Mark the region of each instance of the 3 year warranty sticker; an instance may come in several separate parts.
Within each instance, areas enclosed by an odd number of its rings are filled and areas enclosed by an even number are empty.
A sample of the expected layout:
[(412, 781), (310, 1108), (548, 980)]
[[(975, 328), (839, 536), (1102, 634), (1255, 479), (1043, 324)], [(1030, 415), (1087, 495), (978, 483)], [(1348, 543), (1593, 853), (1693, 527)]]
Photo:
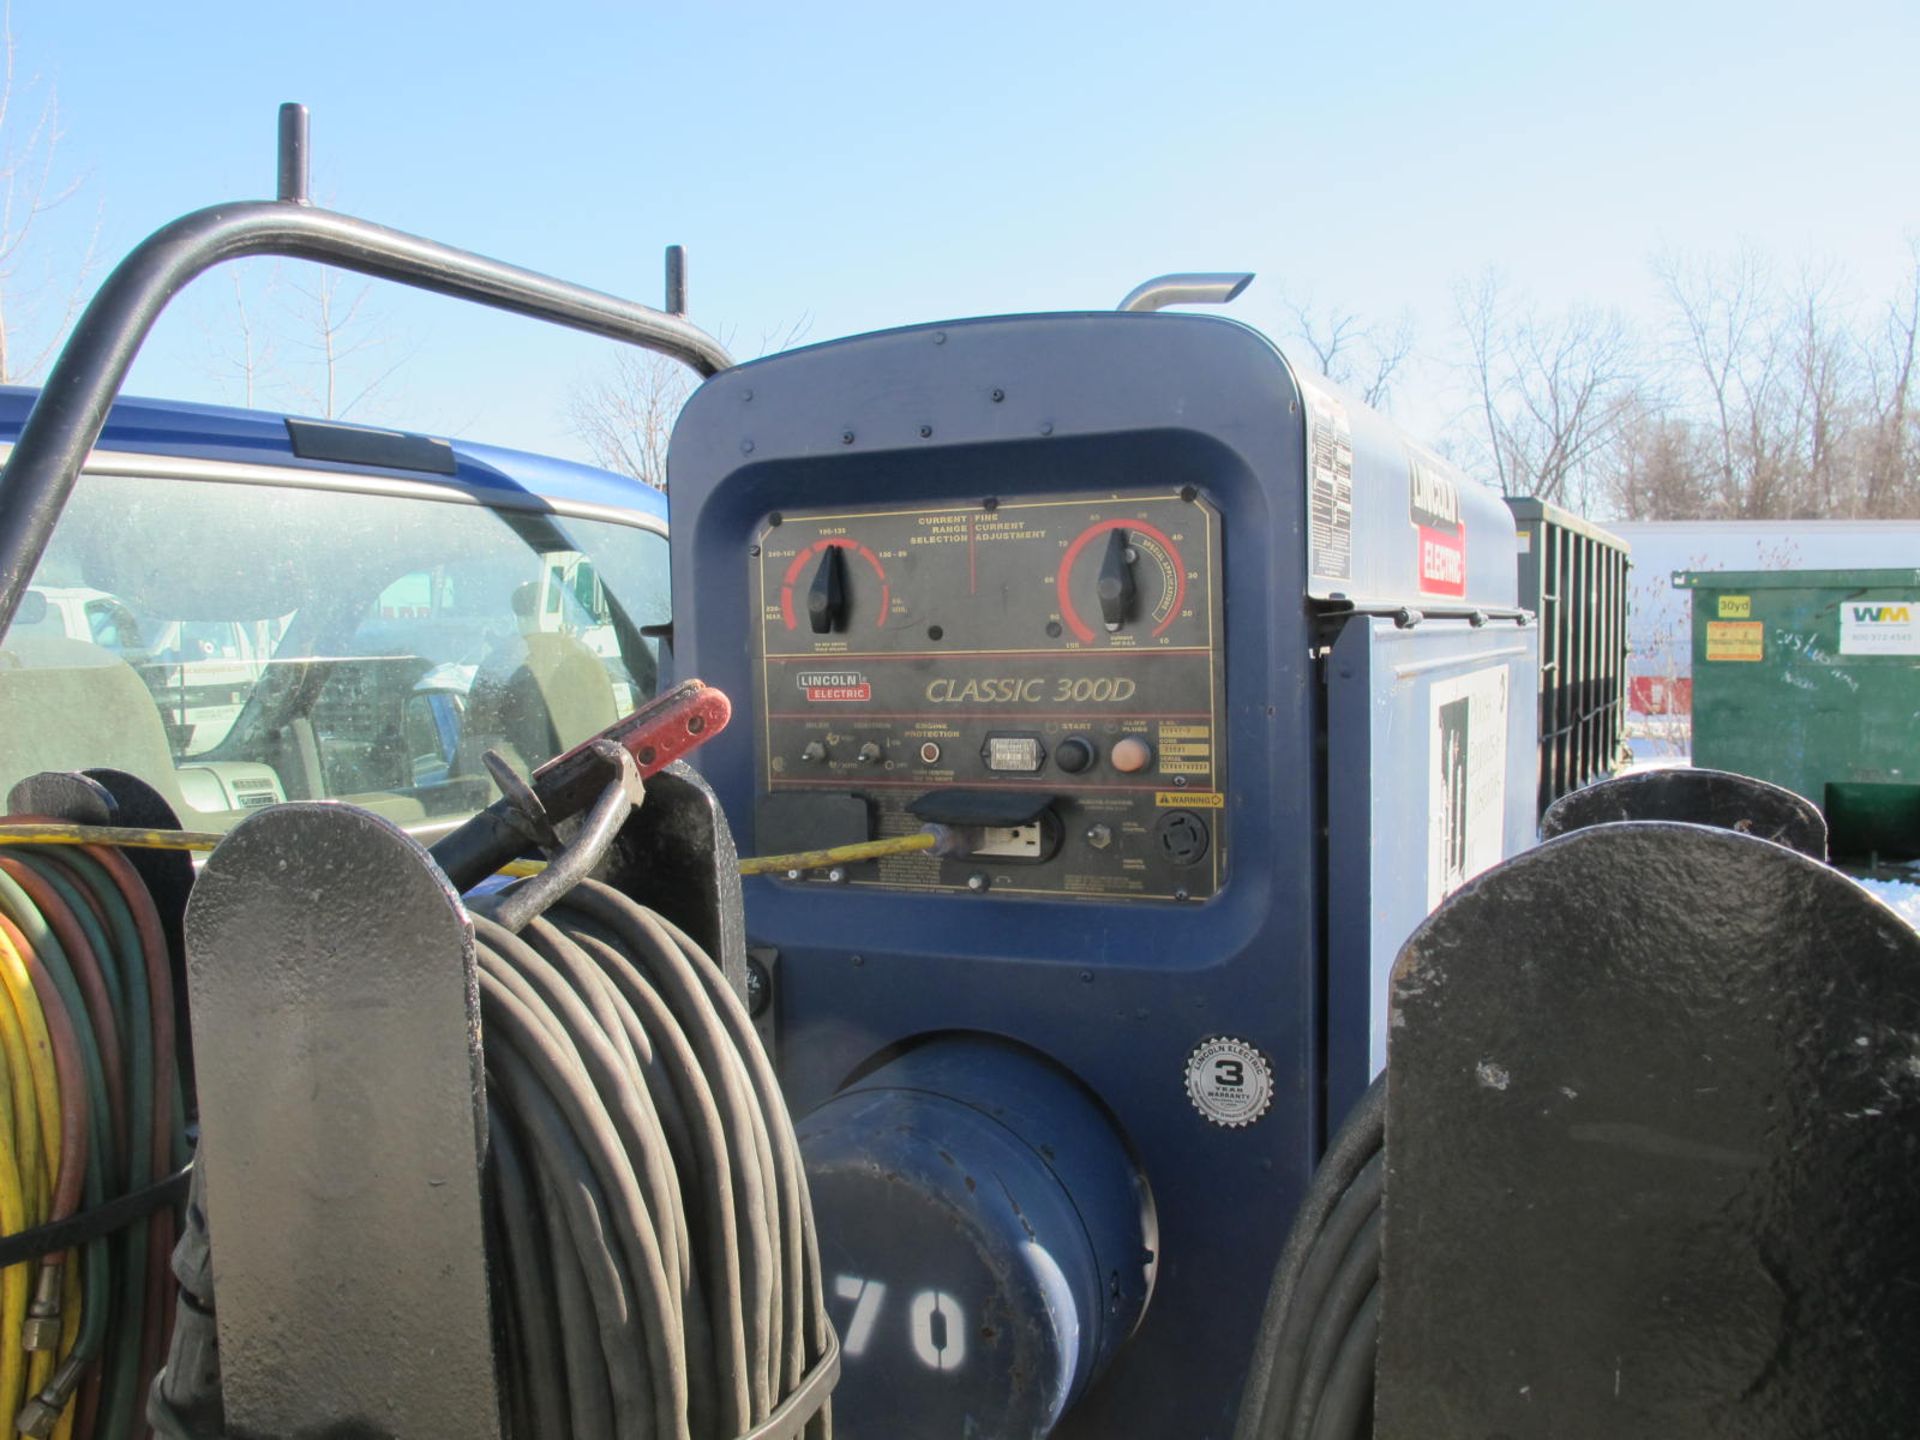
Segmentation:
[(1186, 1068), (1186, 1087), (1193, 1105), (1211, 1124), (1234, 1128), (1246, 1126), (1261, 1118), (1271, 1104), (1273, 1086), (1270, 1065), (1251, 1043), (1232, 1037), (1220, 1036), (1203, 1041), (1190, 1056)]

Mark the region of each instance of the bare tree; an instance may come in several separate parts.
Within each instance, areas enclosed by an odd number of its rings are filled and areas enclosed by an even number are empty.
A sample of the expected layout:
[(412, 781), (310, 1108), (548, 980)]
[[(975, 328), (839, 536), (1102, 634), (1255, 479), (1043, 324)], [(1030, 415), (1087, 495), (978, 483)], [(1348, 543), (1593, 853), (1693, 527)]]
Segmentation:
[(1765, 260), (1745, 249), (1723, 262), (1660, 256), (1654, 268), (1672, 311), (1672, 343), (1681, 389), (1690, 409), (1704, 410), (1717, 457), (1719, 511), (1732, 516), (1763, 519), (1792, 513), (1792, 465), (1797, 440), (1792, 419), (1796, 338), (1781, 320), (1777, 289)]
[[(576, 383), (565, 404), (565, 419), (600, 467), (627, 475), (664, 492), (667, 488), (666, 454), (674, 423), (694, 387), (693, 375), (683, 365), (654, 352), (622, 346), (603, 370)], [(812, 321), (805, 314), (782, 329), (763, 330), (758, 351), (762, 356), (789, 348), (803, 341)]]
[[(57, 156), (62, 136), (56, 91), (33, 76), (22, 82), (17, 71), (17, 50), (9, 4), (0, 9), (0, 383), (14, 383), (35, 377), (50, 359), (86, 296), (85, 278), (92, 261), (92, 241), (66, 276), (57, 280), (51, 266), (34, 266), (32, 240), (39, 219), (78, 193), (80, 179), (61, 180)], [(22, 101), (30, 107), (36, 91), (40, 92), (37, 111), (22, 124)], [(22, 346), (22, 335), (33, 335), (38, 343)]]
[(280, 280), (278, 266), (268, 266), (258, 287), (249, 284), (258, 262), (242, 261), (225, 267), (232, 292), (232, 310), (222, 312), (218, 320), (201, 317), (200, 328), (208, 346), (207, 375), (224, 390), (231, 385), (237, 401), (250, 409), (261, 402), (278, 378), (279, 338), (273, 326), (262, 319), (261, 306), (276, 296)]
[(1286, 301), (1294, 321), (1290, 334), (1309, 349), (1321, 374), (1337, 383), (1358, 391), (1369, 407), (1389, 408), (1393, 381), (1413, 351), (1414, 334), (1411, 316), (1403, 311), (1388, 328), (1364, 321), (1358, 314), (1331, 305), (1320, 311), (1311, 302)]
[(651, 351), (622, 347), (604, 371), (578, 384), (567, 400), (567, 420), (600, 467), (624, 474), (662, 491), (666, 490), (666, 448), (675, 419), (692, 389), (692, 374), (681, 363)]
[(1910, 267), (1902, 292), (1886, 305), (1879, 332), (1865, 347), (1865, 390), (1868, 410), (1860, 459), (1860, 514), (1876, 518), (1920, 513), (1920, 411), (1915, 395), (1917, 343), (1920, 339), (1920, 236), (1909, 239)]
[(1914, 375), (1916, 329), (1920, 329), (1920, 250), (1917, 246), (1906, 286), (1884, 309), (1878, 333), (1862, 332), (1845, 297), (1842, 275), (1830, 265), (1803, 265), (1791, 283), (1775, 282), (1766, 264), (1747, 250), (1721, 260), (1662, 259), (1655, 264), (1671, 312), (1669, 349), (1676, 388), (1699, 449), (1713, 453), (1714, 493), (1700, 512), (1754, 519), (1908, 515), (1920, 507)]
[(1852, 510), (1851, 496), (1842, 492), (1842, 472), (1849, 440), (1856, 346), (1836, 320), (1838, 280), (1833, 267), (1804, 267), (1797, 286), (1789, 298), (1787, 352), (1791, 368), (1791, 402), (1785, 420), (1792, 434), (1792, 479), (1797, 482), (1792, 511), (1805, 516), (1845, 514)]
[(1589, 506), (1604, 492), (1608, 454), (1639, 401), (1641, 374), (1633, 338), (1618, 314), (1584, 307), (1571, 308), (1559, 315), (1544, 315), (1529, 304), (1508, 299), (1499, 276), (1490, 271), (1455, 292), (1456, 318), (1465, 339), (1468, 369), (1484, 434), (1478, 447), (1505, 494), (1526, 494), (1577, 507)]
[(1609, 469), (1608, 499), (1615, 514), (1627, 520), (1659, 520), (1693, 518), (1712, 513), (1714, 490), (1712, 458), (1703, 452), (1698, 428), (1657, 401), (1645, 396), (1638, 398), (1623, 419)]
[(327, 266), (313, 266), (307, 279), (290, 281), (287, 288), (293, 298), (287, 312), (301, 334), (296, 344), (310, 355), (311, 378), (300, 385), (300, 392), (324, 419), (344, 419), (391, 380), (413, 355), (413, 346), (402, 347), (380, 313), (367, 305), (373, 289), (372, 281), (347, 282), (340, 271)]

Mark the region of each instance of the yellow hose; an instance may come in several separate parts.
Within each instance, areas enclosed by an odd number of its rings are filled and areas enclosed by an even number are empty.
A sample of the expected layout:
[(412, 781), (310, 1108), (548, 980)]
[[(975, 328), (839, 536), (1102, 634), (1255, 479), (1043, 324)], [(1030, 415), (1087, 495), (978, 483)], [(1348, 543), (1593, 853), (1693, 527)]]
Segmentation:
[(52, 844), (57, 845), (100, 844), (128, 848), (204, 851), (213, 850), (223, 837), (219, 833), (161, 830), (130, 827), (82, 825), (62, 823), (20, 823), (0, 821), (0, 845)]
[(9, 999), (0, 1002), (0, 1052), (4, 1052), (6, 1076), (10, 1099), (10, 1112), (6, 1119), (16, 1158), (22, 1194), (21, 1208), (27, 1225), (40, 1223), (43, 1202), (51, 1202), (51, 1187), (43, 1191), (41, 1181), (44, 1160), (40, 1122), (40, 1113), (24, 1028), (14, 1003)]
[[(125, 847), (184, 850), (212, 850), (223, 837), (210, 832), (148, 830), (134, 828), (37, 823), (33, 824), (0, 824), (0, 844), (101, 844)], [(817, 850), (780, 855), (741, 858), (738, 869), (744, 875), (827, 868), (836, 865), (933, 850), (941, 841), (931, 830), (911, 834)], [(500, 867), (498, 874), (521, 879), (545, 869), (545, 861), (515, 859)]]
[[(19, 1340), (25, 1321), (34, 1268), (31, 1262), (23, 1262), (0, 1271), (0, 1416), (8, 1418), (9, 1430), (24, 1398), (25, 1352)], [(30, 1097), (15, 1096), (11, 1065), (0, 1066), (0, 1125), (0, 1233), (13, 1234), (29, 1227), (28, 1213), (19, 1160), (15, 1100), (20, 1097), (31, 1108)]]
[[(37, 1111), (38, 1151), (36, 1173), (43, 1178), (38, 1190), (49, 1207), (60, 1160), (61, 1132), (58, 1076), (43, 1012), (24, 963), (4, 933), (0, 931), (0, 987), (9, 1003), (0, 1009), (9, 1010), (19, 1028), (19, 1045), (31, 1077), (31, 1088)], [(15, 1043), (15, 1032), (0, 1013), (0, 1029), (5, 1030), (10, 1057)]]
[(742, 875), (823, 869), (837, 865), (932, 850), (940, 843), (940, 837), (929, 830), (884, 839), (783, 855), (741, 858), (738, 869)]
[(21, 1225), (39, 1225), (47, 1220), (46, 1210), (55, 1198), (51, 1180), (43, 1189), (40, 1183), (40, 1110), (33, 1091), (33, 1069), (27, 1058), (27, 1039), (11, 1000), (0, 1000), (0, 1050), (6, 1050), (6, 1085), (8, 1092), (8, 1137), (13, 1143), (13, 1157), (19, 1179)]
[[(26, 1157), (32, 1155), (32, 1198), (23, 1224), (30, 1226), (50, 1221), (54, 1188), (62, 1156), (58, 1073), (44, 1015), (25, 963), (4, 932), (0, 932), (0, 1042), (7, 1049), (6, 1082), (10, 1088), (15, 1129), (6, 1136), (17, 1168), (27, 1173)], [(79, 1266), (68, 1263), (63, 1272), (62, 1340), (59, 1352), (43, 1351), (25, 1355), (25, 1390), (10, 1390), (0, 1397), (0, 1421), (11, 1435), (24, 1394), (37, 1394), (47, 1385), (55, 1365), (71, 1348), (78, 1333), (81, 1305)], [(19, 1354), (19, 1328), (26, 1312), (13, 1304), (12, 1280), (18, 1274), (30, 1300), (36, 1268), (29, 1264), (9, 1270), (0, 1285), (0, 1312), (5, 1316), (8, 1356)], [(70, 1403), (55, 1426), (52, 1440), (70, 1440), (76, 1406)], [(18, 1108), (23, 1071), (31, 1103)], [(0, 1372), (0, 1387), (7, 1377)]]

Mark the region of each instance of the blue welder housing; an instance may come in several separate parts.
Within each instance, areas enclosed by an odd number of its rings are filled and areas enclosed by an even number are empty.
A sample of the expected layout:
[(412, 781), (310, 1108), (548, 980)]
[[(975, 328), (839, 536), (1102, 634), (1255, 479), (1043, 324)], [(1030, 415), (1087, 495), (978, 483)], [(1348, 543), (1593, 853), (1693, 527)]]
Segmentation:
[[(677, 666), (734, 696), (738, 719), (698, 759), (747, 850), (765, 853), (811, 812), (790, 738), (814, 733), (829, 756), (817, 793), (865, 802), (883, 831), (898, 817), (894, 793), (923, 773), (934, 813), (953, 796), (1038, 796), (1065, 820), (1053, 829), (1002, 816), (1039, 858), (991, 862), (968, 890), (965, 859), (828, 881), (758, 877), (745, 885), (749, 941), (777, 951), (777, 1059), (812, 1153), (842, 1163), (854, 1142), (834, 1118), (875, 1102), (842, 1093), (931, 1041), (969, 1057), (915, 1083), (924, 1099), (879, 1147), (875, 1173), (905, 1174), (930, 1145), (972, 1176), (1029, 1165), (987, 1154), (931, 1095), (978, 1116), (1001, 1046), (1055, 1073), (1088, 1103), (1047, 1123), (1090, 1131), (1133, 1166), (1131, 1178), (1060, 1178), (1089, 1235), (1147, 1195), (1158, 1232), (1143, 1254), (1108, 1266), (1110, 1291), (1153, 1290), (1118, 1364), (1104, 1341), (1058, 1339), (1071, 1404), (1057, 1425), (1036, 1398), (1032, 1434), (1218, 1437), (1230, 1429), (1268, 1274), (1327, 1133), (1381, 1062), (1387, 1032), (1385, 969), (1437, 895), (1533, 839), (1534, 633), (1515, 607), (1514, 529), (1502, 503), (1320, 380), (1298, 376), (1263, 335), (1214, 316), (1105, 313), (981, 318), (855, 337), (740, 366), (711, 378), (687, 404), (670, 448)], [(781, 730), (788, 652), (818, 656), (821, 697), (845, 716), (898, 668), (938, 676), (943, 633), (987, 634), (1016, 695), (1027, 665), (1076, 666), (1092, 650), (1148, 680), (1149, 624), (1133, 621), (1131, 564), (1152, 584), (1160, 515), (1185, 503), (1194, 517), (1167, 612), (1193, 616), (1192, 691), (1176, 706), (1213, 748), (1198, 762), (1169, 762), (1182, 729), (1154, 720), (1151, 806), (1181, 808), (1185, 837), (1096, 809), (1134, 777), (1117, 773), (1125, 722), (1082, 726), (1108, 767), (1067, 776), (1048, 767), (1079, 719), (1033, 724), (1032, 776), (996, 774), (1026, 741), (1017, 725), (936, 715), (815, 720), (813, 731)], [(1006, 1407), (1010, 1382), (1039, 1394), (1056, 1379), (991, 1359), (977, 1314), (1007, 1301), (934, 1272), (948, 1230), (1020, 1234), (1016, 1222), (964, 1214), (931, 1178), (922, 1205), (898, 1206), (880, 1177), (865, 1191), (823, 1184), (820, 1221), (829, 1287), (882, 1280), (895, 1296), (941, 1293), (969, 1323), (974, 1366), (929, 1369), (913, 1386), (849, 1357), (836, 1415), (847, 1435), (950, 1434)], [(935, 556), (861, 535), (919, 533), (1003, 534), (997, 581), (939, 594)], [(1118, 600), (1078, 646), (1068, 568), (1109, 539)], [(1113, 832), (1089, 866), (1124, 851), (1146, 879), (1049, 883), (1102, 829)], [(876, 589), (877, 619), (837, 629), (842, 583)], [(1082, 534), (1018, 530), (1019, 519), (1077, 505)], [(913, 652), (860, 658), (861, 635), (911, 629)], [(965, 1205), (1006, 1209), (1016, 1189), (982, 1181)], [(1168, 855), (1192, 872), (1213, 882), (1155, 887)], [(829, 627), (799, 628), (793, 598), (813, 595)], [(871, 734), (874, 769), (830, 753)], [(958, 680), (893, 693), (944, 700)], [(777, 542), (795, 551), (783, 571), (760, 553)], [(1054, 586), (1057, 608), (1022, 611)], [(1220, 626), (1201, 627), (1204, 590)]]

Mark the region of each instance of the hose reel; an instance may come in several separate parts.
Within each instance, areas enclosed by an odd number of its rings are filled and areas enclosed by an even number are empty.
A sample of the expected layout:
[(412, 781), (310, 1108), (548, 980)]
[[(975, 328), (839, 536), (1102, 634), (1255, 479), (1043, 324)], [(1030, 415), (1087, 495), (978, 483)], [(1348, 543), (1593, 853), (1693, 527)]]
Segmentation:
[[(222, 841), (195, 884), (185, 930), (198, 1040), (201, 1144), (174, 1269), (181, 1286), (177, 1313), (142, 1269), (128, 1354), (167, 1362), (145, 1403), (155, 1432), (170, 1437), (355, 1431), (412, 1435), (826, 1437), (839, 1351), (826, 1317), (804, 1174), (776, 1080), (740, 997), (744, 975), (730, 843), (710, 793), (671, 759), (726, 724), (725, 698), (685, 685), (527, 781), (505, 778), (506, 799), (428, 852), (387, 822), (344, 805), (292, 805), (254, 814)], [(10, 872), (95, 865), (92, 850), (70, 844), (0, 847)], [(457, 895), (533, 842), (548, 861), (531, 879)], [(141, 1400), (129, 1369), (121, 1414), (104, 1433), (134, 1433)], [(71, 811), (44, 818), (99, 823), (129, 816)], [(173, 1225), (178, 1175), (152, 1225)]]

